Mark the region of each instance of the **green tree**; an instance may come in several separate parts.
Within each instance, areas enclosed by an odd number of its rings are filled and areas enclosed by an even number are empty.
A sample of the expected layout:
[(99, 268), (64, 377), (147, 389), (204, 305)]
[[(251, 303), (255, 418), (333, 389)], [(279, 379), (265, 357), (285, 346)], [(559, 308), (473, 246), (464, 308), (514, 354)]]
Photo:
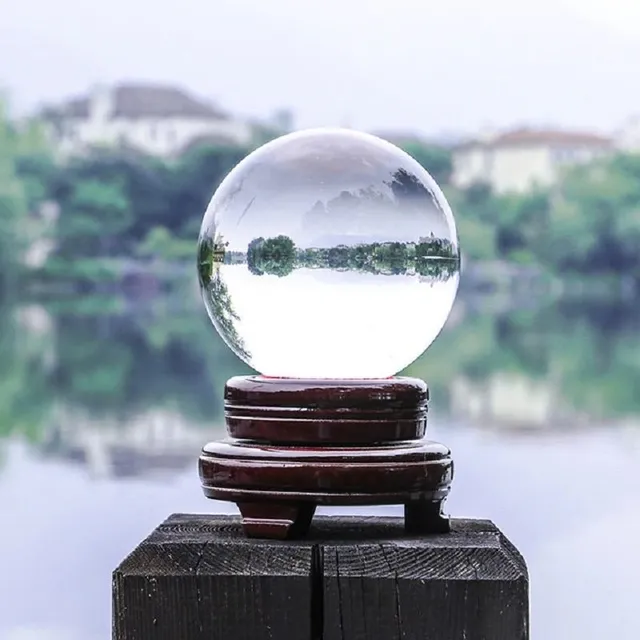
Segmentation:
[(497, 253), (496, 246), (496, 236), (495, 229), (480, 220), (465, 216), (459, 216), (456, 221), (459, 237), (460, 245), (462, 249), (471, 259), (482, 260), (491, 260), (495, 258)]
[(489, 186), (484, 184), (474, 184), (468, 188), (461, 190), (450, 187), (445, 187), (445, 194), (454, 212), (462, 253), (474, 260), (493, 260), (498, 256), (497, 245), (497, 228), (499, 221), (499, 213), (496, 201)]
[(260, 259), (261, 249), (264, 243), (264, 237), (253, 238), (249, 244), (247, 250), (247, 265), (249, 270), (253, 275), (257, 275), (259, 276), (264, 275), (264, 271), (260, 268), (259, 263)]
[(47, 384), (47, 373), (44, 365), (45, 355), (51, 347), (49, 336), (39, 334), (30, 330), (18, 321), (19, 309), (15, 303), (0, 299), (0, 390), (0, 438), (12, 434), (19, 434), (34, 441), (40, 438), (46, 425), (46, 419), (53, 400), (51, 391)]
[[(101, 217), (100, 206), (106, 206), (104, 213), (110, 216), (114, 213), (113, 206), (117, 200), (126, 202), (128, 214), (119, 207), (115, 213), (119, 221), (113, 221), (118, 227), (117, 246), (109, 247), (116, 253), (131, 254), (137, 243), (142, 242), (151, 228), (163, 225), (173, 232), (183, 221), (180, 215), (172, 210), (170, 199), (172, 191), (171, 172), (161, 161), (130, 151), (95, 150), (86, 156), (74, 159), (58, 167), (50, 188), (51, 195), (61, 206), (63, 217), (71, 212), (72, 216), (77, 217), (76, 201), (79, 195), (90, 202), (90, 215), (97, 219)], [(107, 235), (112, 236), (113, 226), (105, 217), (105, 228)], [(94, 194), (89, 196), (85, 187), (78, 192), (79, 185), (89, 183)], [(127, 225), (122, 225), (123, 217), (127, 217)]]
[(184, 240), (173, 235), (166, 227), (156, 226), (149, 231), (143, 241), (138, 247), (136, 252), (138, 256), (147, 259), (152, 259), (170, 261), (168, 262), (192, 259), (194, 251), (194, 243), (189, 240)]
[(133, 215), (122, 186), (117, 183), (107, 183), (93, 179), (79, 182), (71, 187), (64, 200), (58, 225), (58, 242), (57, 253), (60, 257), (67, 258), (94, 256), (112, 256), (123, 250), (119, 236), (128, 230), (133, 220)]
[(571, 271), (589, 274), (601, 273), (626, 274), (640, 281), (640, 155), (625, 155), (573, 169), (567, 175), (554, 196), (548, 236), (540, 254), (560, 271)]
[(536, 254), (543, 243), (548, 231), (548, 226), (550, 205), (548, 192), (535, 190), (529, 193), (515, 196), (511, 195), (503, 196), (496, 201), (497, 207), (500, 212), (496, 235), (496, 248), (500, 256), (519, 262), (533, 263), (537, 260)]
[(291, 273), (296, 265), (296, 250), (295, 245), (291, 238), (281, 235), (273, 238), (269, 238), (265, 240), (258, 239), (251, 242), (248, 248), (248, 256), (251, 255), (250, 264), (249, 268), (255, 271), (282, 277)]
[(15, 286), (17, 278), (23, 266), (23, 256), (26, 245), (25, 233), (27, 214), (27, 201), (23, 186), (18, 177), (16, 169), (16, 161), (19, 144), (19, 135), (9, 119), (6, 105), (0, 97), (0, 295), (5, 291)]
[(415, 143), (410, 143), (403, 145), (403, 149), (408, 153), (424, 167), (441, 187), (446, 184), (449, 184), (453, 167), (451, 151), (446, 148), (434, 145)]
[(215, 271), (212, 278), (203, 290), (203, 296), (213, 323), (224, 340), (235, 353), (246, 361), (250, 361), (251, 356), (238, 329), (242, 320), (234, 308), (231, 296), (224, 280), (219, 271)]
[(21, 155), (16, 158), (16, 174), (22, 183), (27, 203), (30, 210), (36, 210), (41, 203), (50, 199), (51, 195), (50, 191), (51, 187), (55, 180), (57, 168), (52, 157), (45, 153), (31, 155)]
[(188, 152), (172, 167), (170, 205), (171, 224), (165, 224), (166, 227), (184, 237), (192, 237), (195, 241), (203, 215), (214, 192), (230, 170), (248, 154), (248, 149), (237, 147), (200, 146)]

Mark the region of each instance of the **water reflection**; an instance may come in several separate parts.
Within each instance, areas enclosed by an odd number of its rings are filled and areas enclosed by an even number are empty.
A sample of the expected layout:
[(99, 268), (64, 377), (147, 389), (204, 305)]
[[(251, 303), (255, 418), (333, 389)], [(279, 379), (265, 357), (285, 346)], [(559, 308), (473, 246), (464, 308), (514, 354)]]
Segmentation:
[(101, 305), (82, 312), (51, 306), (5, 306), (0, 308), (1, 339), (0, 350), (0, 436), (21, 436), (49, 458), (57, 457), (90, 467), (93, 473), (105, 474), (105, 458), (112, 458), (113, 473), (145, 473), (153, 466), (185, 466), (193, 460), (188, 457), (201, 446), (203, 434), (219, 426), (224, 418), (220, 397), (213, 390), (220, 390), (231, 372), (249, 372), (216, 336), (195, 302), (166, 301), (137, 310), (121, 305)]
[[(0, 531), (0, 560), (10, 580), (0, 581), (0, 638), (52, 638), (104, 640), (110, 636), (110, 572), (123, 556), (162, 519), (173, 511), (232, 511), (228, 505), (206, 501), (199, 491), (195, 462), (201, 443), (222, 435), (222, 386), (228, 377), (248, 371), (214, 333), (197, 301), (163, 300), (139, 309), (119, 300), (87, 305), (82, 310), (56, 305), (6, 305), (0, 309), (0, 501), (9, 524)], [(453, 448), (458, 472), (448, 509), (454, 514), (495, 519), (524, 551), (531, 570), (534, 638), (597, 640), (614, 628), (617, 640), (635, 640), (636, 576), (640, 568), (637, 540), (640, 530), (640, 338), (638, 312), (632, 303), (563, 302), (531, 309), (479, 314), (473, 299), (459, 299), (442, 336), (407, 372), (426, 378), (432, 389), (431, 433)], [(380, 513), (399, 513), (394, 507)]]
[[(221, 389), (228, 376), (251, 371), (229, 351), (208, 324), (196, 300), (161, 301), (140, 309), (98, 306), (86, 312), (41, 305), (3, 306), (0, 310), (1, 335), (0, 350), (0, 427), (2, 436), (19, 435), (48, 454), (86, 459), (78, 450), (86, 432), (102, 433), (103, 442), (125, 446), (144, 445), (175, 451), (182, 441), (190, 448), (201, 439), (200, 433), (221, 427), (223, 420)], [(536, 309), (510, 310), (492, 315), (474, 312), (468, 298), (458, 301), (443, 336), (404, 373), (426, 379), (432, 390), (433, 405), (441, 417), (487, 430), (546, 432), (605, 425), (630, 429), (640, 420), (640, 322), (632, 304), (620, 302), (610, 305), (562, 302)], [(325, 276), (330, 287), (333, 277), (330, 270)]]
[(446, 401), (447, 410), (454, 416), (484, 428), (505, 428), (513, 430), (519, 427), (563, 429), (585, 426), (636, 424), (640, 415), (640, 320), (635, 301), (618, 301), (607, 304), (600, 301), (560, 301), (538, 308), (506, 311), (495, 315), (471, 314), (435, 343), (426, 355), (408, 369), (409, 373), (425, 377), (435, 389), (434, 396)]
[(91, 478), (128, 478), (140, 475), (147, 477), (159, 475), (163, 477), (191, 467), (202, 446), (206, 434), (202, 424), (186, 420), (184, 415), (170, 409), (150, 409), (128, 416), (126, 420), (116, 417), (96, 417), (84, 410), (65, 409), (57, 411), (42, 439), (34, 448), (48, 459), (56, 459), (83, 467)]

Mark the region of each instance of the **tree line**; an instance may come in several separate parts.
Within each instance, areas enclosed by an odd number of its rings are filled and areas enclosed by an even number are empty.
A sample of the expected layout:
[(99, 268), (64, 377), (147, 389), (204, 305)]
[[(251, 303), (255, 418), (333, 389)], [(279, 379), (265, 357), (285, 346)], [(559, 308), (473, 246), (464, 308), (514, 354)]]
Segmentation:
[(459, 270), (459, 255), (457, 247), (448, 239), (432, 237), (422, 238), (418, 243), (388, 242), (358, 243), (350, 246), (343, 244), (332, 247), (321, 247), (299, 248), (289, 236), (281, 235), (271, 238), (257, 237), (250, 242), (246, 252), (227, 251), (222, 237), (215, 241), (211, 238), (202, 239), (198, 252), (200, 276), (201, 281), (206, 282), (212, 278), (213, 272), (220, 264), (246, 264), (251, 273), (259, 276), (267, 274), (282, 277), (288, 275), (295, 269), (303, 268), (314, 269), (331, 269), (341, 271), (353, 271), (378, 275), (414, 275), (427, 276), (440, 280), (447, 280)]
[(470, 258), (480, 260), (497, 258), (522, 264), (535, 265), (548, 272), (564, 275), (623, 277), (640, 285), (640, 154), (620, 154), (602, 160), (568, 169), (557, 185), (549, 189), (535, 189), (525, 194), (495, 195), (487, 185), (474, 185), (463, 191), (447, 190), (451, 205), (455, 212), (462, 246)]
[[(201, 219), (211, 195), (228, 171), (253, 149), (234, 147), (199, 147), (170, 162), (145, 156), (130, 149), (96, 149), (80, 157), (57, 162), (37, 126), (18, 127), (0, 107), (0, 291), (22, 282), (25, 277), (37, 277), (45, 283), (67, 279), (92, 281), (117, 277), (109, 270), (115, 261), (133, 258), (138, 261), (187, 261), (192, 259)], [(524, 194), (497, 195), (481, 183), (462, 190), (451, 187), (451, 153), (444, 149), (413, 144), (406, 147), (442, 185), (455, 213), (463, 255), (470, 260), (502, 260), (536, 266), (545, 271), (565, 275), (626, 277), (637, 284), (640, 280), (640, 155), (620, 155), (569, 170), (557, 186)], [(358, 264), (357, 251), (337, 250), (330, 254), (294, 258), (299, 264), (337, 261)], [(47, 259), (28, 261), (23, 258), (35, 246), (40, 246)], [(397, 190), (405, 188), (399, 181)]]

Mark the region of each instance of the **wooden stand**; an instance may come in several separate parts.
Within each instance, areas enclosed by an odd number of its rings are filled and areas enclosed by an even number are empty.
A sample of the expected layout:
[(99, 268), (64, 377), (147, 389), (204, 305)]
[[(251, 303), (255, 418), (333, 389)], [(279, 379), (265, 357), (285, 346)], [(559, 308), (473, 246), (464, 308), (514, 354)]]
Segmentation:
[(401, 520), (390, 518), (317, 518), (307, 539), (298, 541), (251, 540), (242, 535), (239, 520), (226, 516), (173, 515), (123, 561), (113, 575), (113, 640), (467, 640), (529, 640), (528, 576), (523, 558), (493, 524), (487, 521), (453, 520), (450, 533), (425, 536), (407, 536)]
[(428, 391), (424, 381), (411, 378), (393, 378), (382, 380), (299, 380), (252, 376), (231, 378), (225, 388), (225, 412), (229, 439), (205, 445), (199, 461), (199, 472), (206, 497), (236, 502), (240, 510), (245, 532), (248, 536), (280, 539), (301, 537), (307, 533), (317, 505), (360, 505), (405, 504), (405, 529), (411, 533), (441, 533), (449, 531), (449, 519), (442, 514), (442, 503), (448, 494), (453, 475), (453, 463), (448, 448), (425, 439)]

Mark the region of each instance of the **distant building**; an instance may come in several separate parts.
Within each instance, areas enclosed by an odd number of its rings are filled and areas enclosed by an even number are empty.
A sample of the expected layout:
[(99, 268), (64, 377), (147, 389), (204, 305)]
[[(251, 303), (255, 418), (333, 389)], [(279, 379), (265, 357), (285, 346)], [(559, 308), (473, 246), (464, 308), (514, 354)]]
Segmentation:
[(559, 130), (522, 128), (503, 133), (490, 135), (458, 145), (454, 151), (454, 169), (452, 179), (455, 186), (464, 188), (476, 183), (488, 183), (496, 193), (525, 192), (537, 186), (546, 187), (556, 182), (565, 166), (589, 162), (612, 151), (614, 144), (612, 139), (591, 133)]
[(97, 86), (88, 94), (45, 109), (41, 115), (60, 154), (64, 156), (81, 154), (92, 147), (100, 146), (133, 148), (149, 154), (164, 157), (175, 156), (200, 143), (249, 144), (253, 138), (253, 127), (248, 123), (233, 118), (213, 105), (175, 87), (151, 84), (119, 84), (114, 86)]

